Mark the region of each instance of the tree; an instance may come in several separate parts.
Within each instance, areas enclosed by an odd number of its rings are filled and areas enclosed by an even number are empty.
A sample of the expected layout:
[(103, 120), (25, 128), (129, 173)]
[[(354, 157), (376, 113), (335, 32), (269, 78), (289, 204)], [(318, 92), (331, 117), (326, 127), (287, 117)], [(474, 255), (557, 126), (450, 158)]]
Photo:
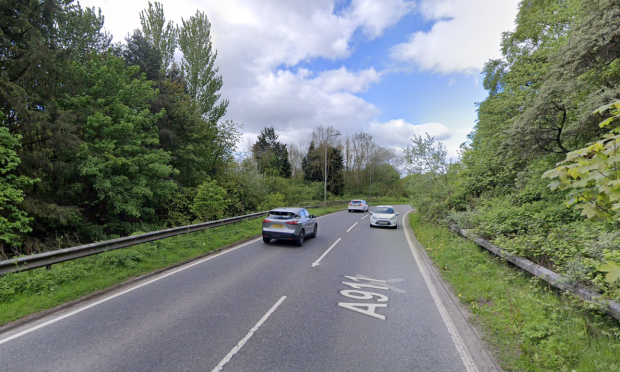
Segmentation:
[(252, 152), (254, 157), (257, 162), (259, 170), (263, 173), (270, 173), (281, 176), (289, 179), (291, 175), (291, 165), (289, 161), (289, 156), (286, 145), (278, 141), (277, 140), (279, 136), (273, 127), (267, 127), (262, 130), (258, 137), (257, 141), (252, 147)]
[[(343, 166), (343, 157), (341, 151), (337, 148), (329, 146), (327, 150), (328, 159), (327, 168), (327, 190), (334, 195), (341, 195), (344, 189)], [(311, 141), (308, 151), (302, 162), (302, 168), (304, 172), (305, 180), (324, 183), (324, 179), (325, 169), (324, 171), (325, 164), (323, 160), (325, 158), (324, 151), (324, 147), (315, 148), (314, 141)]]
[(440, 182), (447, 182), (446, 176), (448, 168), (448, 164), (446, 160), (447, 152), (445, 147), (440, 141), (435, 145), (434, 137), (427, 133), (425, 138), (415, 135), (410, 144), (405, 150), (405, 158), (407, 162), (407, 169), (410, 174), (412, 173), (424, 175), (434, 184), (438, 186)]
[(83, 141), (77, 154), (77, 173), (83, 178), (82, 202), (101, 221), (118, 221), (127, 216), (149, 219), (155, 217), (153, 204), (162, 203), (176, 188), (176, 184), (168, 178), (177, 172), (169, 165), (170, 154), (159, 148), (159, 142), (156, 121), (163, 113), (152, 114), (150, 110), (150, 102), (157, 93), (143, 74), (140, 79), (132, 78), (138, 70), (138, 66), (126, 68), (123, 59), (109, 55), (93, 58), (87, 66), (75, 66), (83, 80), (85, 88), (81, 95), (63, 100), (63, 106), (76, 112), (76, 119), (82, 125)]
[(181, 70), (185, 80), (190, 97), (198, 102), (202, 113), (209, 122), (217, 122), (225, 115), (228, 104), (227, 99), (217, 103), (221, 95), (217, 93), (222, 87), (222, 77), (217, 75), (219, 68), (215, 67), (217, 52), (213, 52), (211, 40), (211, 25), (205, 13), (197, 11), (195, 15), (190, 17), (189, 20), (182, 19), (182, 26), (179, 30), (179, 46), (183, 56), (181, 63)]
[[(31, 220), (24, 211), (19, 208), (19, 204), (23, 201), (23, 189), (27, 186), (32, 185), (34, 181), (26, 176), (18, 175), (12, 173), (19, 164), (20, 160), (14, 149), (19, 146), (20, 135), (14, 136), (10, 134), (7, 128), (0, 127), (0, 232), (0, 253), (5, 256), (7, 252), (2, 248), (5, 244), (16, 246), (20, 245), (22, 239), (17, 233), (27, 233), (31, 231), (29, 224)], [(1, 116), (5, 117), (0, 110)]]
[(202, 220), (207, 221), (220, 218), (222, 215), (229, 202), (226, 197), (227, 195), (225, 189), (217, 185), (216, 180), (207, 180), (201, 185), (199, 187), (192, 206), (191, 211)]
[(139, 66), (138, 78), (143, 72), (146, 76), (147, 80), (156, 81), (161, 79), (161, 54), (145, 37), (140, 30), (136, 29), (133, 34), (127, 36), (125, 45), (122, 49), (122, 54), (127, 66)]
[[(620, 127), (616, 127), (606, 134), (600, 140), (590, 144), (586, 147), (568, 153), (565, 160), (557, 164), (556, 168), (545, 172), (544, 177), (559, 179), (550, 184), (551, 189), (571, 190), (568, 205), (582, 210), (582, 214), (588, 218), (597, 220), (612, 219), (620, 222)], [(611, 116), (601, 123), (601, 127), (606, 127), (620, 118), (620, 100), (596, 109), (595, 113), (605, 113), (610, 112)]]
[(174, 58), (174, 53), (176, 49), (178, 40), (178, 29), (171, 20), (166, 23), (162, 4), (156, 1), (153, 5), (149, 0), (148, 8), (140, 12), (140, 19), (142, 26), (142, 31), (146, 39), (160, 53), (160, 67), (166, 70)]

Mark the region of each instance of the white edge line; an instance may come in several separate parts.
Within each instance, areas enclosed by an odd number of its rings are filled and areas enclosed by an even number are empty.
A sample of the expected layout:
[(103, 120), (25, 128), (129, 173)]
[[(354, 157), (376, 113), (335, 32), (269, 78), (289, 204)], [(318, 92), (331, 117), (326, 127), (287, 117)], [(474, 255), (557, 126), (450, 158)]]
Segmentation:
[(242, 348), (251, 337), (259, 328), (270, 316), (288, 296), (282, 296), (279, 300), (259, 321), (249, 332), (226, 356), (211, 372), (217, 372), (221, 371), (225, 364), (229, 362), (234, 355)]
[[(405, 234), (412, 252), (426, 284), (431, 294), (441, 316), (449, 332), (459, 354), (468, 372), (479, 372), (472, 358), (468, 352), (463, 341), (460, 336), (454, 324), (441, 300), (431, 279), (426, 267), (422, 263), (422, 258), (418, 250), (414, 247), (414, 243), (409, 231), (409, 229), (405, 228)], [(410, 210), (407, 214), (411, 212)]]
[(354, 228), (358, 223), (359, 222), (355, 222), (355, 224), (353, 224), (346, 232), (348, 233), (352, 228), (353, 230), (353, 226)]
[(318, 260), (314, 262), (311, 266), (314, 267), (319, 265), (319, 263), (323, 257), (327, 255), (332, 248), (342, 239), (340, 237), (333, 245), (320, 256)]
[(219, 254), (208, 257), (182, 267), (136, 286), (110, 296), (68, 313), (33, 327), (0, 340), (0, 345), (17, 338), (37, 330), (74, 315), (91, 308), (115, 298), (162, 279), (212, 259), (233, 251), (237, 249), (260, 240), (260, 239), (255, 239), (238, 246), (219, 253)]

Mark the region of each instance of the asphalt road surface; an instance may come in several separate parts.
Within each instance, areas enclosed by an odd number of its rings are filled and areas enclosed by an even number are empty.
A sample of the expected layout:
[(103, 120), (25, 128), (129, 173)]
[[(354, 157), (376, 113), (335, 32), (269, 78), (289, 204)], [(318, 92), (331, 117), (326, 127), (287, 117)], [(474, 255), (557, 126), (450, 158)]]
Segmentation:
[(256, 240), (156, 276), (96, 299), (0, 335), (0, 370), (4, 372), (17, 371), (447, 371), (482, 371), (488, 368), (473, 363), (468, 339), (459, 336), (467, 327), (450, 320), (450, 311), (445, 309), (415, 256), (405, 233), (402, 219), (410, 207), (398, 205), (399, 223), (397, 230), (369, 227), (369, 214), (340, 212), (319, 218), (318, 238), (306, 240), (302, 248), (288, 242), (265, 242)]

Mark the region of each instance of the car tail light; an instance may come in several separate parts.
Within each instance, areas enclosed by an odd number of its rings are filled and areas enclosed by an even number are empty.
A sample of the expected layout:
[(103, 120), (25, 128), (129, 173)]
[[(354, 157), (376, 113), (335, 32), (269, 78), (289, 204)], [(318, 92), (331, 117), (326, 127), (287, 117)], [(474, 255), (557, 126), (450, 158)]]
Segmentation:
[(353, 204), (349, 203), (348, 205), (351, 206)]
[(284, 223), (287, 223), (285, 224), (293, 225), (297, 225), (300, 223), (297, 221), (289, 221)]
[(271, 220), (265, 219), (261, 222), (266, 223), (272, 222), (270, 221)]

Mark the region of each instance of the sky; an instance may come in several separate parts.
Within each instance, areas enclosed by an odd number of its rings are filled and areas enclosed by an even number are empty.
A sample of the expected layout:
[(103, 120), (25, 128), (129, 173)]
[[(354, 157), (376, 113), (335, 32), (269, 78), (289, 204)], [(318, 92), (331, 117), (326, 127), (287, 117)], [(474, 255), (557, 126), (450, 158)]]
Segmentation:
[[(167, 19), (179, 25), (199, 10), (206, 13), (212, 25), (211, 33), (213, 45), (217, 52), (216, 64), (223, 79), (222, 96), (230, 101), (225, 118), (241, 124), (244, 142), (253, 142), (263, 127), (274, 127), (283, 143), (299, 145), (316, 125), (333, 126), (345, 136), (361, 132), (370, 133), (380, 145), (402, 149), (406, 147), (414, 135), (432, 135), (447, 147), (450, 158), (457, 159), (459, 147), (476, 123), (476, 103), (484, 100), (487, 94), (483, 88), (481, 70), (487, 60), (501, 57), (500, 44), (502, 32), (514, 30), (519, 0), (175, 0), (160, 0)], [(105, 18), (105, 27), (113, 36), (113, 42), (123, 41), (127, 34), (140, 26), (139, 12), (148, 7), (148, 0), (80, 0), (82, 6), (100, 8)], [(183, 57), (177, 50), (176, 59)], [(240, 144), (240, 151), (248, 145)]]

